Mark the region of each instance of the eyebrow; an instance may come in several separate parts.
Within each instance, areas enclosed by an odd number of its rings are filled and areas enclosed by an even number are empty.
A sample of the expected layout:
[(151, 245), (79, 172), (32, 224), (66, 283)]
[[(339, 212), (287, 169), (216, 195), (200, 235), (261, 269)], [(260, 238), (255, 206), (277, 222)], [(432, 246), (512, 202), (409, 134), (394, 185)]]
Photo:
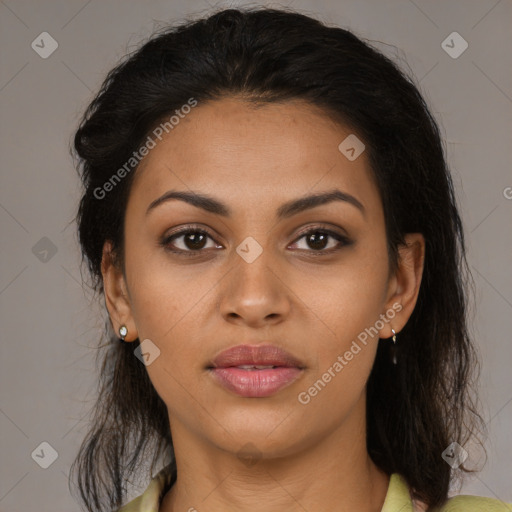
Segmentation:
[[(336, 201), (345, 202), (354, 206), (365, 216), (365, 209), (362, 203), (358, 199), (351, 195), (338, 189), (333, 190), (306, 196), (286, 202), (277, 209), (276, 215), (278, 220), (286, 219), (301, 212)], [(146, 210), (146, 215), (148, 214), (158, 206), (172, 200), (179, 200), (211, 213), (228, 218), (232, 216), (232, 210), (226, 205), (219, 200), (205, 194), (193, 192), (170, 190), (152, 202)]]

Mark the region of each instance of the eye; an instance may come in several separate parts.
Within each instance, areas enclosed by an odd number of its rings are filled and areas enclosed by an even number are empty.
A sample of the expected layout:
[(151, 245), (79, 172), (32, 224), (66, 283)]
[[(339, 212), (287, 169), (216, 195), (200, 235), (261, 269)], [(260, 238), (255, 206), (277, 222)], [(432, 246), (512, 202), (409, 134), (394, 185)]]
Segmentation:
[[(180, 255), (191, 256), (199, 255), (206, 249), (216, 248), (219, 249), (223, 247), (217, 244), (210, 233), (206, 230), (199, 228), (189, 226), (164, 237), (160, 243), (162, 247), (169, 251)], [(296, 247), (296, 249), (313, 253), (319, 253), (314, 255), (320, 255), (332, 253), (353, 242), (345, 236), (341, 234), (325, 228), (315, 227), (303, 233), (290, 247), (297, 245), (304, 238), (306, 247)]]
[[(217, 245), (211, 236), (209, 232), (203, 229), (189, 227), (176, 232), (169, 236), (164, 237), (161, 244), (164, 248), (172, 252), (189, 255), (193, 255), (200, 252), (204, 249), (211, 248), (220, 248), (221, 246)], [(208, 246), (208, 237), (213, 243)]]
[(321, 253), (331, 253), (339, 249), (343, 246), (349, 245), (353, 242), (345, 236), (327, 229), (316, 227), (307, 231), (300, 236), (294, 244), (295, 246), (300, 240), (305, 239), (305, 243), (306, 247), (300, 247), (297, 249)]

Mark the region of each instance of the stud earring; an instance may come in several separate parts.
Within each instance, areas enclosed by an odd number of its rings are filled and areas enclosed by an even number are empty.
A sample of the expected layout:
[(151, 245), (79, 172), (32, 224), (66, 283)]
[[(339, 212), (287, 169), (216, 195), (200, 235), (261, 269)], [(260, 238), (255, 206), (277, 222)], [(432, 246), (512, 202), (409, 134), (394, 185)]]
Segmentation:
[(119, 328), (120, 341), (123, 342), (125, 341), (125, 338), (128, 332), (127, 326), (123, 325)]
[(393, 365), (397, 365), (397, 355), (396, 338), (396, 334), (394, 329), (390, 329), (393, 333), (392, 342), (393, 343), (390, 348), (391, 356), (391, 360), (393, 364)]

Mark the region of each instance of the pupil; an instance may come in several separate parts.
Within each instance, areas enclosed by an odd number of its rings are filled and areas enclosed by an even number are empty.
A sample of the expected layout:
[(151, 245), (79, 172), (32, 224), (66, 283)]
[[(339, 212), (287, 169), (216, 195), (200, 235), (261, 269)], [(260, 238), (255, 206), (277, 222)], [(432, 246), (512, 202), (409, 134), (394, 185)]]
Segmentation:
[[(189, 233), (186, 237), (186, 243), (188, 248), (196, 250), (201, 249), (204, 245), (205, 238), (206, 238), (204, 234), (195, 232), (197, 233)], [(328, 235), (324, 233), (320, 232), (316, 232), (309, 235), (308, 240), (309, 245), (314, 249), (321, 249), (325, 248), (328, 237)]]
[(197, 250), (202, 248), (201, 242), (204, 246), (204, 239), (206, 238), (204, 234), (200, 233), (189, 233), (186, 237), (186, 243), (188, 248)]
[[(315, 249), (320, 249), (325, 248), (327, 239), (328, 239), (328, 235), (324, 233), (318, 232), (309, 235), (308, 243)], [(318, 243), (320, 244), (318, 247)]]

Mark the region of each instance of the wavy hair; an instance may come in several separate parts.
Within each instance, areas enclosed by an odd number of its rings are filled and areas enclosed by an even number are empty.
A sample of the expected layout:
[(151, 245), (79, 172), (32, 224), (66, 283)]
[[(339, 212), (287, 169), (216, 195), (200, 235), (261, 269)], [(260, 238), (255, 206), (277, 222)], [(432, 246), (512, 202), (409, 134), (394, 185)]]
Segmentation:
[[(424, 271), (416, 307), (398, 338), (399, 365), (390, 364), (389, 343), (379, 342), (376, 359), (367, 384), (367, 451), (376, 465), (388, 474), (401, 473), (417, 497), (433, 507), (444, 503), (454, 474), (441, 454), (454, 440), (463, 446), (470, 437), (485, 430), (474, 391), (479, 368), (476, 350), (469, 335), (467, 313), (470, 294), (474, 286), (466, 259), (463, 228), (439, 128), (414, 80), (369, 42), (342, 28), (328, 25), (309, 16), (287, 9), (249, 8), (220, 10), (203, 18), (165, 26), (123, 59), (109, 72), (96, 96), (87, 108), (74, 135), (74, 156), (84, 189), (76, 217), (83, 264), (87, 265), (93, 290), (100, 297), (104, 292), (101, 270), (102, 248), (106, 240), (111, 240), (118, 263), (124, 269), (123, 234), (125, 209), (136, 167), (108, 193), (108, 200), (99, 200), (95, 194), (132, 155), (157, 125), (193, 97), (200, 103), (235, 95), (256, 103), (270, 103), (302, 98), (363, 139), (383, 205), (390, 267), (398, 267), (398, 249), (407, 233), (423, 233), (426, 243)], [(140, 343), (120, 344), (108, 322), (97, 354), (103, 358), (91, 426), (72, 465), (81, 499), (89, 512), (111, 511), (124, 503), (129, 475), (139, 474), (142, 461), (151, 460), (151, 474), (160, 455), (164, 454), (176, 474), (167, 409), (132, 350)], [(471, 470), (461, 465), (457, 477)]]

